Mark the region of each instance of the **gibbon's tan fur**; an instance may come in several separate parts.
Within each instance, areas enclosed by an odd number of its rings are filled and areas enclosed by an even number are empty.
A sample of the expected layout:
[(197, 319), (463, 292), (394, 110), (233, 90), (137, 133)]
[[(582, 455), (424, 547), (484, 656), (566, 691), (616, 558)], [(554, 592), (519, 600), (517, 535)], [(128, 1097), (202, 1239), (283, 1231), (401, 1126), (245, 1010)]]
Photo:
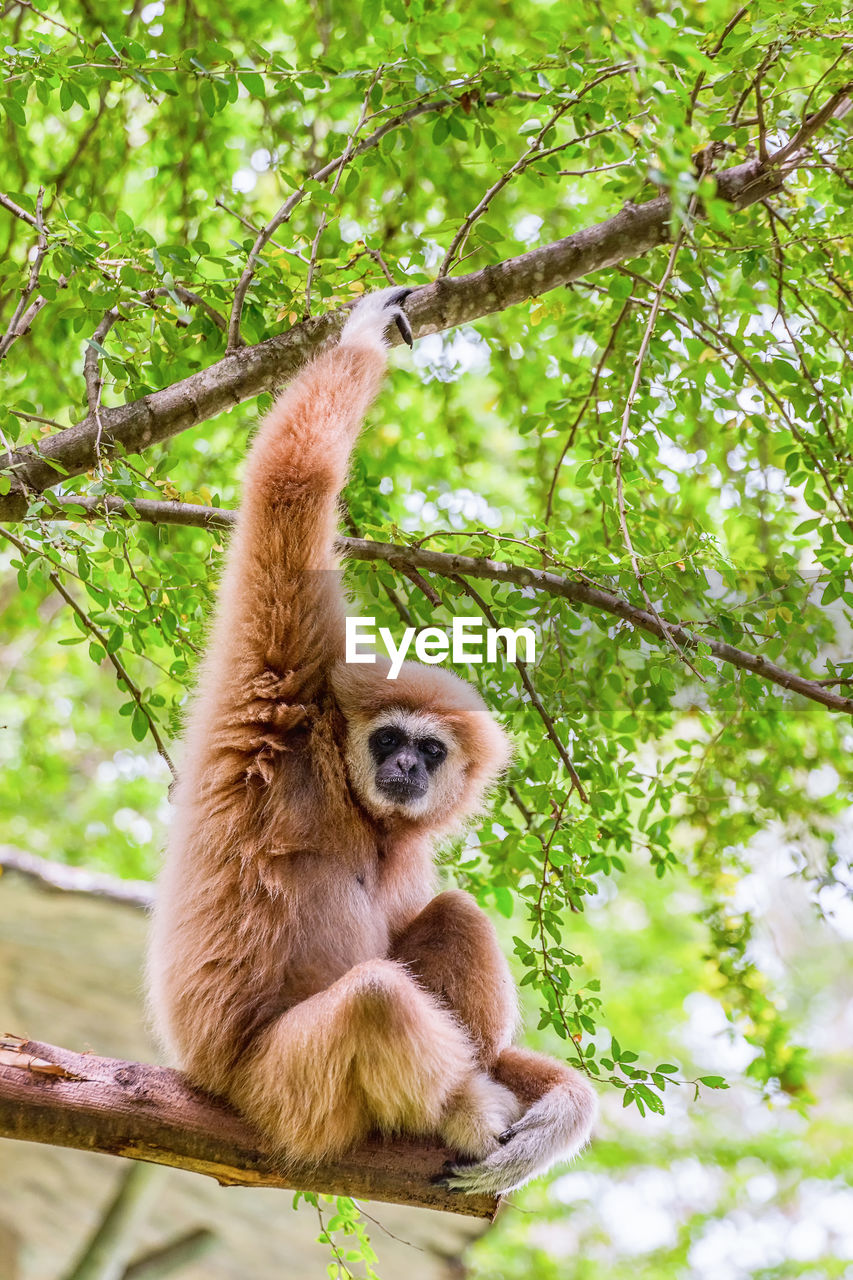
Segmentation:
[[(433, 852), (436, 838), (456, 830), (483, 807), (484, 796), (509, 759), (508, 739), (472, 687), (440, 668), (405, 663), (396, 681), (386, 679), (387, 665), (344, 664), (345, 601), (334, 551), (338, 496), (345, 482), (350, 451), (386, 368), (386, 327), (400, 314), (405, 291), (389, 290), (367, 297), (354, 311), (338, 344), (304, 369), (267, 415), (251, 450), (239, 520), (230, 547), (211, 638), (187, 727), (166, 865), (160, 882), (149, 961), (151, 1001), (165, 1044), (196, 1084), (226, 1097), (266, 1134), (281, 1158), (308, 1162), (338, 1155), (374, 1130), (438, 1135), (461, 1156), (447, 1183), (469, 1191), (504, 1191), (584, 1145), (596, 1106), (587, 1080), (565, 1065), (510, 1045), (517, 1019), (515, 988), (489, 919), (464, 892), (435, 894)], [(381, 789), (368, 743), (380, 727), (440, 743), (447, 755), (433, 770), (427, 793), (398, 804)]]

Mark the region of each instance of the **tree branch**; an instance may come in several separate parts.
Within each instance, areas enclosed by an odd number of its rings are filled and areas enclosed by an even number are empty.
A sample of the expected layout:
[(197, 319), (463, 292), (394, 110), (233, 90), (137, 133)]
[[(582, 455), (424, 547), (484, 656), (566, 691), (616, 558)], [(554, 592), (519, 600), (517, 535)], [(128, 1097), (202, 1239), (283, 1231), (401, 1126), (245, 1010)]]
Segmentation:
[[(547, 735), (557, 751), (569, 775), (572, 789), (576, 791), (584, 804), (589, 803), (589, 797), (581, 781), (566, 747), (560, 738), (555, 724), (543, 703), (530, 676), (527, 663), (516, 655), (514, 662), (531, 703), (542, 721)], [(485, 600), (465, 579), (460, 577), (456, 580), (465, 592), (475, 603), (492, 628), (497, 631), (500, 623)], [(504, 648), (508, 655), (508, 647), (504, 640)]]
[(457, 1194), (431, 1184), (453, 1152), (428, 1141), (370, 1139), (351, 1154), (333, 1163), (285, 1168), (262, 1150), (257, 1134), (221, 1101), (192, 1088), (180, 1072), (162, 1067), (97, 1057), (10, 1036), (0, 1039), (0, 1136), (111, 1154), (192, 1171), (213, 1177), (223, 1185), (292, 1188), (444, 1210), (491, 1220), (498, 1204), (492, 1197)]
[[(240, 331), (241, 319), (245, 298), (255, 273), (260, 255), (274, 233), (291, 215), (307, 194), (308, 188), (306, 183), (291, 194), (268, 223), (258, 231), (245, 267), (236, 288), (228, 328), (227, 350), (231, 352), (239, 349), (243, 343)], [(310, 181), (322, 183), (353, 158), (358, 157), (376, 146), (388, 133), (422, 114), (454, 105), (456, 99), (449, 95), (426, 100), (416, 104), (385, 122), (366, 138), (352, 151), (350, 142), (342, 153), (311, 174)], [(484, 104), (491, 105), (505, 97), (501, 92), (484, 95)], [(533, 101), (541, 95), (521, 95)], [(456, 84), (455, 91), (459, 92), (464, 86)], [(216, 202), (224, 208), (220, 200)]]
[(124, 880), (111, 875), (48, 860), (9, 845), (0, 845), (0, 872), (11, 871), (33, 880), (48, 890), (103, 898), (136, 908), (149, 909), (154, 903), (154, 888), (150, 883), (143, 881)]
[(197, 1228), (181, 1235), (165, 1245), (150, 1251), (130, 1262), (120, 1280), (160, 1280), (165, 1276), (174, 1274), (206, 1254), (217, 1244), (217, 1236), (207, 1228)]
[[(669, 644), (671, 640), (689, 651), (701, 644), (709, 645), (711, 655), (719, 661), (756, 674), (762, 679), (835, 710), (853, 715), (853, 699), (832, 693), (824, 681), (792, 674), (764, 657), (709, 638), (684, 626), (662, 619), (656, 614), (610, 592), (594, 587), (581, 577), (573, 578), (528, 566), (351, 537), (339, 537), (337, 551), (349, 559), (384, 563), (408, 576), (413, 571), (427, 571), (449, 578), (474, 578), (525, 587), (615, 616)], [(145, 522), (225, 529), (235, 523), (236, 513), (227, 509), (203, 507), (195, 504), (137, 499), (132, 502), (115, 497), (69, 498), (64, 505), (41, 514), (44, 519), (73, 519), (81, 507), (84, 514), (92, 517), (107, 512), (111, 516), (137, 518)]]
[(765, 680), (833, 709), (853, 715), (853, 699), (833, 693), (817, 681), (786, 671), (759, 654), (752, 654), (726, 643), (711, 639), (682, 625), (665, 621), (658, 616), (612, 593), (592, 585), (583, 578), (573, 578), (523, 565), (351, 538), (340, 538), (339, 549), (346, 557), (367, 561), (383, 561), (393, 566), (405, 564), (443, 576), (484, 579), (532, 589), (613, 615), (666, 643), (669, 637), (685, 649), (694, 650), (701, 644), (707, 645), (712, 656), (719, 661), (753, 673)]
[(560, 103), (537, 133), (525, 151), (506, 172), (502, 174), (486, 192), (466, 217), (454, 236), (439, 267), (437, 274), (439, 278), (445, 277), (452, 268), (457, 252), (464, 248), (473, 225), (488, 209), (495, 196), (519, 173), (523, 172), (530, 164), (577, 142), (578, 138), (571, 138), (563, 144), (542, 151), (543, 139), (569, 109), (576, 104), (592, 89), (602, 82), (633, 68), (631, 63), (623, 63), (607, 70), (586, 84), (578, 93)]
[(37, 291), (41, 269), (48, 250), (48, 240), (43, 217), (44, 188), (40, 187), (37, 198), (35, 223), (38, 233), (37, 245), (32, 261), (28, 281), (21, 295), (5, 334), (0, 339), (0, 360), (4, 357), (16, 339), (27, 332), (38, 312), (46, 301), (38, 298), (31, 305), (31, 300)]
[(133, 1245), (134, 1236), (145, 1221), (157, 1192), (161, 1171), (154, 1164), (137, 1162), (128, 1165), (116, 1189), (111, 1203), (69, 1271), (63, 1274), (62, 1280), (118, 1280), (125, 1271)]
[[(641, 205), (628, 205), (613, 217), (563, 239), (464, 276), (446, 277), (414, 291), (406, 304), (415, 336), (446, 330), (473, 321), (646, 252), (670, 239), (671, 201), (663, 195)], [(170, 386), (132, 402), (100, 410), (103, 446), (134, 454), (287, 381), (317, 348), (341, 328), (344, 310), (302, 322), (285, 333), (230, 353), (213, 365)], [(0, 499), (0, 520), (18, 520), (26, 510), (28, 493), (41, 493), (64, 475), (78, 475), (95, 465), (98, 422), (92, 413), (74, 426), (0, 458), (0, 470), (11, 473), (11, 491)], [(805, 157), (804, 146), (822, 124), (847, 107), (849, 89), (834, 94), (766, 164), (755, 158), (717, 174), (717, 195), (741, 209), (779, 190), (784, 180)]]
[(36, 230), (40, 230), (37, 218), (24, 209), (4, 193), (0, 192), (0, 207), (3, 207), (15, 217), (27, 223)]

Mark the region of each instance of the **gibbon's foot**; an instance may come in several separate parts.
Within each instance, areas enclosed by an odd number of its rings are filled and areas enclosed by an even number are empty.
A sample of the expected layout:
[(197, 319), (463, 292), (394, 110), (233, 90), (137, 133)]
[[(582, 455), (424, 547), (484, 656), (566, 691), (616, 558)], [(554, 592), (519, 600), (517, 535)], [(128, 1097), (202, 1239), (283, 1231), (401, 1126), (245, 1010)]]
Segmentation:
[(408, 287), (393, 286), (387, 289), (371, 293), (362, 298), (353, 309), (341, 334), (341, 343), (350, 345), (366, 343), (386, 348), (385, 334), (391, 323), (395, 323), (402, 338), (409, 346), (413, 347), (413, 334), (402, 304), (413, 290)]
[(444, 1142), (464, 1159), (479, 1160), (498, 1147), (502, 1133), (521, 1115), (522, 1107), (514, 1093), (482, 1072), (472, 1076), (449, 1101), (438, 1130)]
[(502, 1194), (517, 1188), (538, 1174), (543, 1173), (555, 1163), (575, 1155), (587, 1142), (596, 1112), (595, 1095), (585, 1081), (580, 1086), (555, 1087), (533, 1104), (521, 1118), (499, 1135), (497, 1147), (477, 1163), (461, 1161), (434, 1180), (437, 1185), (471, 1194)]

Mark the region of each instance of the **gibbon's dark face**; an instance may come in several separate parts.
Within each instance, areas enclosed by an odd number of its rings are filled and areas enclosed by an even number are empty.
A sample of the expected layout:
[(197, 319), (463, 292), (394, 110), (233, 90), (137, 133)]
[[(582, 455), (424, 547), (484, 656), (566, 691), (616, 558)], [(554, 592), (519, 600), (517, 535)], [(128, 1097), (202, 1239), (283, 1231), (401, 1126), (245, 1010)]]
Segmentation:
[(419, 736), (399, 724), (389, 723), (375, 728), (369, 736), (368, 745), (371, 757), (375, 765), (374, 781), (378, 791), (393, 803), (405, 807), (424, 798), (429, 791), (432, 777), (447, 757), (448, 749), (440, 737), (430, 734)]
[(350, 776), (359, 798), (372, 813), (382, 816), (398, 815), (410, 820), (425, 821), (443, 820), (458, 804), (467, 776), (464, 755), (451, 729), (440, 716), (425, 710), (392, 708), (368, 720), (359, 720), (349, 724), (346, 754)]

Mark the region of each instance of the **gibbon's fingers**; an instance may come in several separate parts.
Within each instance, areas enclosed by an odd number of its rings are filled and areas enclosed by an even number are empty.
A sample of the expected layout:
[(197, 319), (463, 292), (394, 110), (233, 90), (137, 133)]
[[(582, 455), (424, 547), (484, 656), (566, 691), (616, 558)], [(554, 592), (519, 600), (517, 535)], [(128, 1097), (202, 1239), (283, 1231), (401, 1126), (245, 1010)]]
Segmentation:
[(365, 340), (385, 344), (384, 336), (391, 323), (395, 323), (404, 341), (411, 347), (413, 343), (412, 330), (402, 304), (413, 290), (405, 286), (394, 286), (364, 296), (353, 309), (341, 333), (341, 344), (350, 344)]
[(401, 287), (397, 289), (388, 291), (389, 295), (387, 305), (388, 312), (393, 318), (399, 332), (404, 341), (409, 347), (413, 349), (413, 335), (410, 323), (402, 305), (413, 290), (407, 287)]
[(410, 323), (402, 305), (413, 291), (410, 287), (402, 287), (395, 289), (389, 289), (386, 306), (389, 316), (392, 316), (399, 332), (404, 341), (409, 347), (413, 349), (413, 335)]
[(533, 1104), (521, 1118), (500, 1135), (498, 1148), (477, 1163), (459, 1163), (435, 1180), (437, 1185), (471, 1194), (501, 1194), (515, 1189), (559, 1161), (571, 1158), (587, 1143), (596, 1113), (595, 1095), (587, 1083), (579, 1078), (571, 1083), (555, 1087)]
[(411, 348), (413, 348), (413, 335), (409, 321), (404, 311), (399, 307), (395, 312), (394, 319), (399, 332), (405, 343)]

